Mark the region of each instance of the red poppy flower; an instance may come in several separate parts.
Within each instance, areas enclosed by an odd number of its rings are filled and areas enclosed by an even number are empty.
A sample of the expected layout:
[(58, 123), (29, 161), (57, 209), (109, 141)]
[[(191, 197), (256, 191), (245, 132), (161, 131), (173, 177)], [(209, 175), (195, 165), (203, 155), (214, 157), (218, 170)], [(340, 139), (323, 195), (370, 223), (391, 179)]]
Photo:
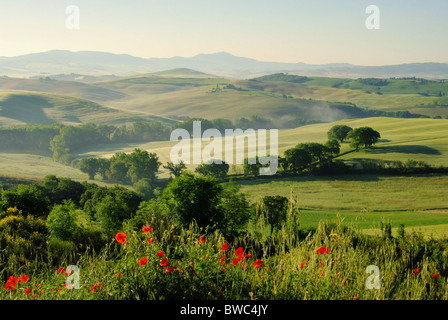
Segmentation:
[(248, 253), (247, 255), (246, 253), (246, 258), (251, 258), (252, 256), (252, 254)]
[(116, 241), (122, 244), (125, 244), (126, 234), (122, 232), (118, 232), (120, 233), (117, 233), (115, 237)]
[(151, 236), (148, 240), (149, 245), (150, 244), (154, 242), (154, 238), (152, 237)]
[(240, 260), (238, 259), (240, 258), (234, 258), (232, 262), (234, 266), (235, 265), (236, 266)]
[(168, 265), (168, 260), (169, 259), (165, 258), (160, 262), (160, 266), (165, 267)]
[(235, 254), (238, 256), (242, 256), (244, 254), (243, 249), (244, 248), (240, 247), (235, 250)]
[(440, 277), (439, 276), (438, 274), (432, 274), (432, 278), (436, 279)]
[(329, 254), (329, 249), (328, 247), (324, 247), (324, 246), (320, 248), (316, 251), (316, 254)]
[(226, 251), (228, 248), (228, 244), (226, 243), (224, 243), (221, 248), (222, 251)]
[(163, 257), (164, 256), (164, 252), (161, 250), (157, 252), (157, 254), (159, 257)]
[(254, 267), (258, 269), (263, 263), (262, 260), (258, 259), (254, 262)]
[(93, 285), (95, 286), (91, 286), (93, 287), (89, 289), (89, 292), (95, 292), (97, 290), (98, 286), (98, 284)]
[(174, 270), (174, 267), (173, 266), (169, 266), (165, 271), (167, 273), (169, 273)]
[(18, 278), (14, 276), (11, 276), (8, 278), (8, 282), (14, 283), (14, 285), (18, 284), (19, 280)]
[(62, 273), (64, 270), (64, 268), (62, 267), (58, 269), (58, 274)]
[(19, 277), (18, 282), (25, 283), (29, 280), (29, 276), (28, 276), (24, 274), (23, 275)]
[(308, 263), (306, 261), (302, 261), (304, 262), (300, 263), (299, 267), (303, 269)]
[(154, 229), (148, 226), (146, 226), (142, 228), (143, 233), (146, 234), (149, 232), (152, 232), (153, 230)]
[(420, 269), (417, 268), (413, 270), (413, 274), (416, 275), (419, 273), (420, 273)]
[(27, 295), (31, 292), (31, 288), (29, 288), (31, 287), (27, 288), (24, 292), (25, 295)]
[(205, 243), (205, 236), (200, 236), (197, 242), (198, 244), (203, 243)]
[(140, 266), (145, 265), (148, 261), (149, 260), (145, 257), (141, 259), (140, 258), (139, 264)]
[(10, 281), (8, 280), (5, 285), (6, 286), (4, 286), (6, 290), (14, 290), (16, 285), (16, 283), (12, 281)]

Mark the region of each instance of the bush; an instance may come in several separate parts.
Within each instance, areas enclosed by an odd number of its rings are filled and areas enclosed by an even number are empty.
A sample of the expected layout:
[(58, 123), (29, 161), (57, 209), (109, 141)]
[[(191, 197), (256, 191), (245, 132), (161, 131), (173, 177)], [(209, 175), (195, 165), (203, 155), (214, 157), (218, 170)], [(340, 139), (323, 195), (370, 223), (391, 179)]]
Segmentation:
[(36, 217), (40, 217), (44, 218), (48, 215), (49, 211), (49, 202), (48, 198), (44, 197), (41, 191), (34, 185), (18, 185), (15, 189), (11, 190), (3, 191), (0, 198), (0, 210), (6, 211), (9, 208), (16, 208), (22, 211), (24, 215), (32, 215)]
[(75, 211), (77, 209), (73, 202), (69, 200), (60, 205), (55, 205), (47, 218), (46, 223), (50, 236), (50, 237), (65, 241), (69, 241), (73, 240), (77, 231), (78, 227), (76, 223), (77, 218)]

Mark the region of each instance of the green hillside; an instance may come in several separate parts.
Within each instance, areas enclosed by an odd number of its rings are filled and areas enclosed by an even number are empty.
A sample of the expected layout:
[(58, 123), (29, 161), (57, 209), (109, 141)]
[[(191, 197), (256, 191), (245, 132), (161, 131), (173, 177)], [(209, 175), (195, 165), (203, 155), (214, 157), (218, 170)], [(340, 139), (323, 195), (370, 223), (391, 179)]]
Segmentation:
[(402, 79), (350, 79), (319, 77), (307, 77), (284, 74), (273, 74), (249, 80), (241, 80), (236, 82), (237, 86), (257, 88), (266, 92), (272, 92), (289, 95), (296, 97), (326, 100), (331, 101), (345, 102), (350, 101), (360, 107), (388, 111), (407, 111), (432, 117), (439, 116), (444, 118), (448, 116), (448, 82), (444, 80), (431, 80), (410, 78)]
[(6, 126), (23, 125), (28, 123), (33, 124), (50, 124), (54, 123), (71, 124), (78, 124), (91, 122), (98, 124), (122, 124), (146, 120), (159, 120), (169, 122), (174, 122), (167, 119), (146, 113), (125, 111), (103, 106), (97, 103), (87, 100), (61, 95), (18, 90), (0, 90), (0, 126)]
[(223, 118), (234, 120), (255, 116), (270, 119), (277, 128), (287, 128), (296, 127), (307, 122), (330, 122), (341, 119), (374, 116), (373, 112), (354, 107), (351, 103), (339, 102), (329, 102), (322, 99), (306, 99), (289, 96), (285, 96), (281, 88), (269, 91), (252, 85), (243, 87), (232, 84), (230, 80), (215, 78), (188, 78), (149, 76), (142, 76), (97, 82), (92, 85), (111, 90), (121, 92), (127, 96), (121, 99), (108, 101), (108, 105), (123, 109), (140, 111), (170, 117), (178, 116), (199, 117), (208, 119)]
[(123, 98), (125, 94), (115, 91), (99, 87), (92, 86), (78, 81), (68, 81), (56, 80), (48, 78), (34, 79), (13, 78), (7, 77), (0, 77), (0, 90), (17, 90), (32, 91), (50, 93), (61, 95), (66, 95), (89, 100), (100, 101), (105, 101)]

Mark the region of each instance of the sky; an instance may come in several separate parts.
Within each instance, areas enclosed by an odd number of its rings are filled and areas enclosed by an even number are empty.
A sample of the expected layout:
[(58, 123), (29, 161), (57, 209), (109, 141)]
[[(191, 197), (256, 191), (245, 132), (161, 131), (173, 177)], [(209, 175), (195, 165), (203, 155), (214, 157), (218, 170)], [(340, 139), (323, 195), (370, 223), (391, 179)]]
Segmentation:
[[(0, 56), (8, 57), (57, 49), (76, 51), (99, 51), (133, 55), (144, 58), (181, 56), (188, 57), (203, 53), (227, 52), (237, 56), (247, 57), (263, 61), (290, 62), (301, 62), (314, 64), (335, 63), (350, 63), (360, 65), (385, 65), (420, 62), (448, 62), (448, 0), (440, 0), (231, 0), (69, 0), (0, 0)], [(370, 15), (365, 9), (370, 5), (375, 5), (379, 10), (379, 29), (367, 29), (366, 21)], [(70, 4), (79, 7), (79, 29), (71, 30), (66, 26), (67, 19), (73, 17), (65, 11)]]

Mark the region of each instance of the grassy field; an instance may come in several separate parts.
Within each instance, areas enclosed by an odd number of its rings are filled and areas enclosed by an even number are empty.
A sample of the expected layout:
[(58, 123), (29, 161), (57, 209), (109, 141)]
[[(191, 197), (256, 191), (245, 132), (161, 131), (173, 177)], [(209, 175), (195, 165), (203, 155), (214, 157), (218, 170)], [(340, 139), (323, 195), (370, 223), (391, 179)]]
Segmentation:
[[(380, 132), (381, 138), (372, 150), (356, 152), (342, 156), (341, 159), (349, 161), (356, 161), (360, 159), (374, 159), (407, 161), (409, 159), (424, 161), (432, 165), (448, 165), (448, 119), (407, 119), (385, 118), (366, 118), (362, 119), (343, 120), (332, 123), (326, 123), (310, 125), (288, 130), (280, 130), (278, 144), (279, 154), (282, 155), (284, 151), (300, 143), (309, 142), (319, 142), (323, 143), (328, 140), (326, 132), (335, 124), (345, 124), (354, 128), (365, 126), (369, 126)], [(156, 142), (133, 144), (119, 144), (79, 150), (78, 157), (110, 157), (116, 152), (131, 152), (135, 147), (157, 153), (162, 162), (166, 163), (170, 158), (169, 154), (171, 149), (177, 142)], [(341, 152), (351, 150), (348, 143), (343, 142)], [(202, 147), (207, 146), (208, 142), (203, 142)]]
[(297, 196), (301, 208), (307, 209), (344, 212), (381, 212), (402, 210), (407, 211), (431, 209), (448, 209), (448, 200), (445, 195), (448, 184), (448, 176), (412, 176), (394, 177), (370, 175), (355, 175), (353, 176), (335, 176), (286, 178), (279, 180), (257, 180), (237, 181), (242, 187), (242, 191), (249, 193), (252, 200), (268, 195), (279, 195), (288, 196), (291, 192)]

